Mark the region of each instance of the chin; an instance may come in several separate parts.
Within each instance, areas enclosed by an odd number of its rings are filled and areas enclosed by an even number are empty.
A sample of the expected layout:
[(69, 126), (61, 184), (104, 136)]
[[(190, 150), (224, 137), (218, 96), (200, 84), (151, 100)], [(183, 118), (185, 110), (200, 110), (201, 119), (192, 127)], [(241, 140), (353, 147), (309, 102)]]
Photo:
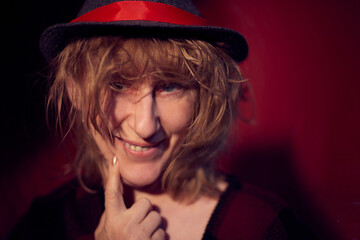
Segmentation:
[(121, 174), (123, 183), (130, 187), (138, 189), (145, 188), (158, 182), (161, 178), (161, 171), (156, 172), (152, 171), (153, 172), (145, 171), (147, 172), (143, 171), (141, 172), (131, 173), (127, 172)]
[(156, 180), (147, 180), (149, 179), (141, 180), (137, 179), (133, 181), (125, 179), (123, 179), (124, 184), (125, 184), (130, 187), (136, 189), (143, 189), (155, 184), (156, 183), (157, 183), (159, 178), (154, 179)]

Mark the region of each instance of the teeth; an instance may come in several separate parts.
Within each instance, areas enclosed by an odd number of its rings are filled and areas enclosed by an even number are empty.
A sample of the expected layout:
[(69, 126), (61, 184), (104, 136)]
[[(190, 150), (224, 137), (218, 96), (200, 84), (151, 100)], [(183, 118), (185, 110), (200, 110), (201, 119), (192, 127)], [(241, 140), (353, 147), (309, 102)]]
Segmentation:
[(143, 148), (139, 146), (138, 146), (134, 149), (137, 151), (143, 151)]
[(142, 147), (134, 145), (128, 144), (130, 143), (125, 142), (125, 146), (129, 149), (133, 150), (134, 151), (140, 152), (145, 151), (149, 149), (149, 147)]

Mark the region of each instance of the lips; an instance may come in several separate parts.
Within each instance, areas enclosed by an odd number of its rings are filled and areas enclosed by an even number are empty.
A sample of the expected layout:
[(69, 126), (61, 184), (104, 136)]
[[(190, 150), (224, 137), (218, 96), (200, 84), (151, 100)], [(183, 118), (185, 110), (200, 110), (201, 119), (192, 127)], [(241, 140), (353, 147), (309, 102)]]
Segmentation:
[(140, 143), (128, 140), (125, 140), (119, 137), (115, 136), (114, 137), (119, 140), (125, 151), (129, 154), (134, 156), (135, 157), (153, 157), (158, 155), (162, 150), (161, 144), (164, 140), (154, 143)]

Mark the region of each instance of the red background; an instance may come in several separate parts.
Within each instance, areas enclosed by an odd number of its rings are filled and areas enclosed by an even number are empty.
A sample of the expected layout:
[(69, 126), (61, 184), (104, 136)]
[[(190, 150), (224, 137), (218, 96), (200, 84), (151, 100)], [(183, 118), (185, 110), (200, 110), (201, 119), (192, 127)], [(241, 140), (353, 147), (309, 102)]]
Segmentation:
[[(360, 239), (360, 126), (360, 75), (359, 71), (360, 39), (360, 1), (322, 0), (289, 1), (281, 0), (268, 1), (262, 0), (245, 1), (239, 0), (198, 0), (196, 3), (210, 23), (235, 29), (244, 35), (249, 45), (249, 57), (241, 65), (244, 75), (250, 82), (255, 110), (251, 112), (251, 101), (245, 104), (247, 116), (255, 115), (253, 124), (238, 123), (239, 133), (230, 141), (234, 144), (225, 154), (221, 167), (241, 179), (276, 193), (286, 200), (306, 225), (318, 236), (325, 239)], [(63, 165), (68, 161), (62, 147), (58, 147), (56, 140), (49, 139), (43, 123), (44, 91), (46, 84), (41, 83), (42, 77), (30, 75), (45, 65), (38, 52), (36, 43), (42, 29), (55, 22), (71, 20), (82, 3), (68, 3), (55, 1), (47, 4), (36, 2), (24, 8), (32, 11), (17, 12), (21, 25), (12, 24), (8, 31), (18, 40), (11, 40), (10, 45), (17, 46), (8, 57), (11, 67), (5, 69), (7, 74), (2, 86), (2, 108), (6, 116), (11, 116), (11, 121), (3, 120), (2, 149), (5, 154), (1, 162), (0, 189), (2, 196), (0, 202), (0, 238), (5, 235), (27, 208), (34, 197), (47, 193), (69, 178), (62, 175)], [(15, 25), (23, 32), (13, 30)], [(39, 82), (33, 81), (40, 78)]]

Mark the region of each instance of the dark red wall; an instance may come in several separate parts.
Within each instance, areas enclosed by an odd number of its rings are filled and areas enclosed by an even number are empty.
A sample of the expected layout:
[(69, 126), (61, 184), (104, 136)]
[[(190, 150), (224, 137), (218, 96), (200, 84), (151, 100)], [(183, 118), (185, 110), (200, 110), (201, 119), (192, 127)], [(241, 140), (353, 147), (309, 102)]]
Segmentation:
[[(259, 0), (248, 1), (236, 0), (197, 0), (196, 4), (212, 24), (230, 27), (243, 33), (249, 44), (249, 58), (240, 65), (252, 88), (254, 109), (254, 120), (252, 124), (238, 123), (239, 130), (231, 141), (233, 145), (221, 163), (221, 168), (234, 174), (239, 178), (274, 192), (288, 201), (303, 222), (319, 236), (325, 239), (356, 239), (360, 237), (360, 99), (359, 95), (360, 87), (359, 59), (360, 51), (360, 2), (355, 0), (342, 1), (338, 0), (271, 1)], [(1, 99), (4, 116), (12, 116), (5, 126), (2, 135), (2, 149), (8, 153), (1, 161), (0, 190), (3, 194), (0, 203), (0, 238), (11, 228), (35, 196), (45, 194), (68, 178), (61, 177), (62, 166), (66, 159), (63, 150), (38, 140), (41, 145), (32, 143), (38, 129), (43, 129), (45, 124), (32, 124), (42, 121), (43, 95), (43, 86), (35, 81), (33, 74), (45, 65), (37, 50), (37, 39), (44, 26), (62, 20), (70, 20), (69, 12), (74, 12), (62, 2), (55, 1), (46, 5), (35, 2), (24, 8), (17, 17), (22, 21), (10, 26), (8, 35), (16, 37), (16, 49), (12, 48), (6, 79), (15, 79), (2, 82), (7, 93), (17, 91), (17, 95), (11, 94)], [(247, 117), (251, 117), (251, 102), (244, 103)], [(23, 134), (21, 124), (30, 122), (33, 128), (26, 127)], [(20, 76), (17, 71), (25, 68)], [(22, 145), (17, 144), (20, 138)], [(54, 13), (59, 15), (56, 19)]]
[(243, 33), (249, 44), (249, 57), (241, 66), (253, 89), (255, 106), (255, 123), (249, 126), (241, 123), (238, 137), (232, 152), (232, 160), (227, 162), (230, 166), (234, 166), (239, 177), (257, 184), (276, 192), (288, 200), (302, 218), (321, 236), (338, 234), (340, 239), (356, 239), (360, 237), (360, 76), (360, 1), (322, 0), (288, 1), (282, 0), (274, 1), (256, 0), (252, 1), (230, 0), (202, 0), (197, 2), (210, 22), (235, 29)]

